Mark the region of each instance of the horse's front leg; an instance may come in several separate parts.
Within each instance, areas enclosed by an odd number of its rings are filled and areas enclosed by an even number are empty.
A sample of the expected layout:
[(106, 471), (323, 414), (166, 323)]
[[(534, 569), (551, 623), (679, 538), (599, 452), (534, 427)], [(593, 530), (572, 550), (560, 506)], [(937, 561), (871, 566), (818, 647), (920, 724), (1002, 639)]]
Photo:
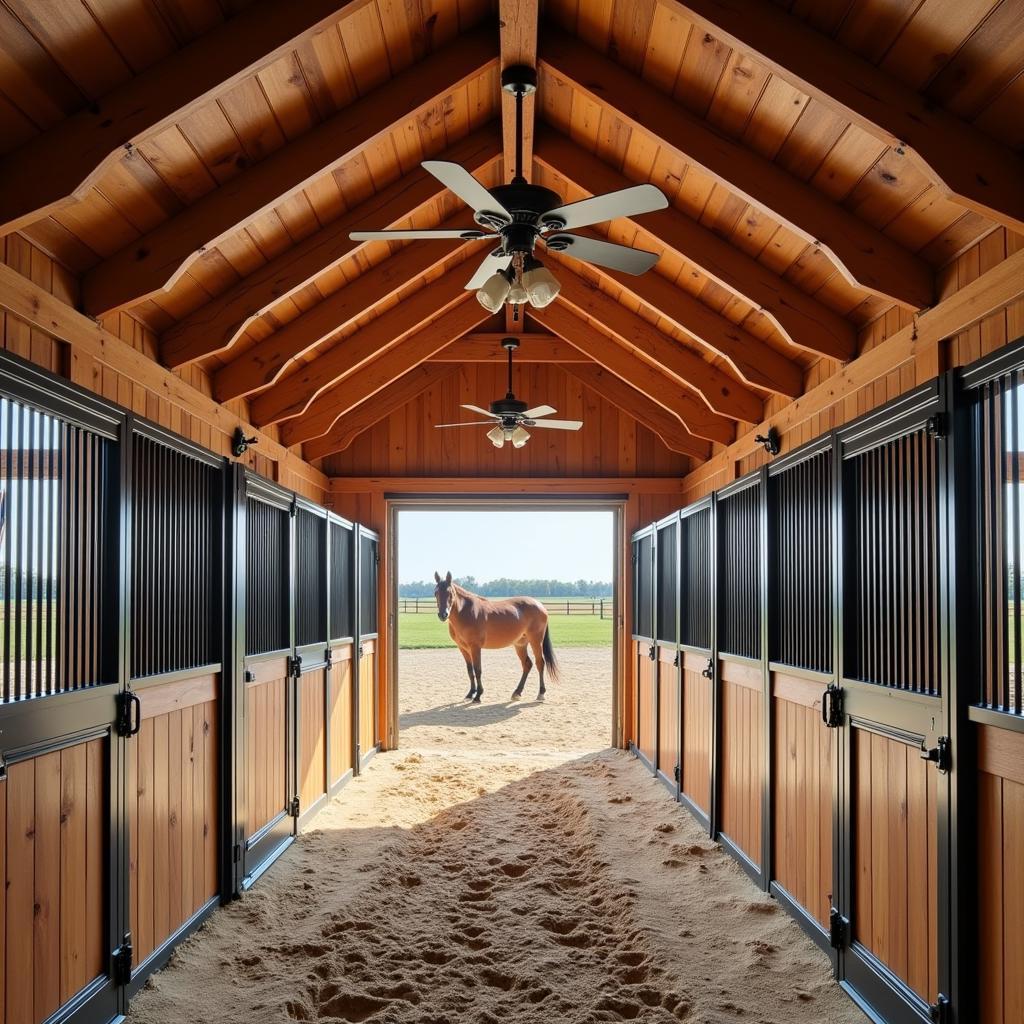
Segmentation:
[(474, 648), (472, 652), (472, 667), (475, 672), (475, 680), (476, 688), (475, 695), (472, 699), (473, 703), (480, 703), (483, 691), (482, 682), (481, 648)]
[(469, 653), (463, 652), (470, 684), (470, 688), (464, 700), (473, 700), (476, 695), (476, 681), (472, 659)]

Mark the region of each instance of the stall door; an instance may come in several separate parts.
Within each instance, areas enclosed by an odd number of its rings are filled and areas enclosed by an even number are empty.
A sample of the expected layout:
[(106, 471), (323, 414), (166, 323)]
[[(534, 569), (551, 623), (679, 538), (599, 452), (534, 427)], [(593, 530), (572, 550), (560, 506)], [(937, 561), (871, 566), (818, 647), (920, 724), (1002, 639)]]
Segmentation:
[(659, 779), (677, 796), (680, 776), (680, 655), (678, 636), (679, 516), (675, 514), (657, 523), (655, 539), (655, 604), (657, 663), (656, 694), (655, 709), (657, 724), (656, 768)]
[(8, 1020), (38, 1024), (62, 1010), (62, 1021), (106, 1022), (121, 1011), (119, 986), (130, 969), (129, 939), (121, 910), (125, 880), (123, 835), (115, 830), (117, 796), (123, 783), (123, 741), (118, 735), (118, 711), (127, 705), (118, 678), (120, 471), (125, 425), (83, 395), (16, 365), (10, 374), (6, 360), (0, 361), (0, 541), (3, 669), (0, 687), (0, 864), (5, 875), (0, 890), (0, 993)]
[(654, 635), (654, 535), (653, 526), (635, 534), (632, 541), (633, 581), (633, 617), (632, 656), (636, 686), (634, 697), (635, 706), (634, 729), (634, 751), (653, 773), (655, 769), (657, 721), (656, 717), (657, 653)]
[(358, 563), (357, 568), (358, 590), (357, 618), (358, 624), (357, 709), (357, 762), (361, 768), (380, 747), (378, 704), (378, 600), (379, 538), (376, 533), (360, 526), (357, 530)]
[(922, 388), (888, 411), (884, 422), (860, 424), (840, 437), (842, 461), (841, 489), (843, 630), (841, 715), (828, 705), (824, 713), (841, 721), (843, 746), (839, 833), (844, 867), (839, 901), (832, 913), (833, 943), (841, 948), (840, 973), (846, 988), (887, 1022), (939, 1020), (946, 974), (942, 936), (948, 927), (948, 894), (942, 855), (948, 799), (947, 710), (944, 695), (946, 673), (943, 538), (946, 527), (941, 488), (945, 441), (935, 434), (938, 396)]
[(292, 582), (291, 495), (253, 476), (244, 474), (241, 511), (245, 558), (244, 574), (243, 747), (241, 814), (243, 825), (243, 886), (247, 888), (288, 845), (294, 832), (293, 799), (296, 794), (294, 763), (294, 668), (292, 644)]
[(712, 632), (714, 601), (714, 576), (712, 510), (711, 499), (707, 500), (683, 510), (680, 522), (680, 584), (681, 720), (680, 797), (706, 826), (710, 827), (714, 665)]
[(354, 641), (355, 623), (355, 529), (353, 524), (331, 513), (328, 517), (330, 544), (329, 567), (329, 613), (330, 629), (327, 734), (328, 786), (332, 794), (353, 777), (356, 768), (355, 751), (357, 741), (356, 737)]

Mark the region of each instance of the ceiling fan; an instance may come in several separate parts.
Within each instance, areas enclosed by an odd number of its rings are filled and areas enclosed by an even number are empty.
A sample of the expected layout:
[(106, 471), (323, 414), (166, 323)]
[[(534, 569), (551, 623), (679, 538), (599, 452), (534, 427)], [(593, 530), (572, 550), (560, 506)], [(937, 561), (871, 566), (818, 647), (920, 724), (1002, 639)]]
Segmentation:
[(582, 420), (553, 420), (544, 418), (558, 411), (547, 405), (527, 408), (527, 403), (515, 398), (512, 387), (512, 371), (513, 353), (519, 346), (519, 340), (513, 337), (505, 337), (501, 343), (508, 353), (508, 390), (505, 397), (490, 403), (489, 411), (473, 405), (463, 404), (463, 408), (488, 418), (484, 420), (434, 425), (439, 429), (478, 426), (493, 423), (492, 429), (486, 435), (496, 448), (502, 448), (507, 440), (516, 448), (522, 448), (531, 436), (525, 427), (576, 431), (582, 427)]
[(465, 286), (477, 292), (477, 300), (491, 312), (496, 312), (506, 303), (517, 306), (527, 303), (541, 309), (558, 296), (560, 283), (533, 254), (538, 240), (546, 249), (636, 276), (647, 271), (658, 261), (658, 254), (572, 233), (568, 230), (657, 210), (669, 205), (665, 196), (655, 185), (641, 184), (565, 205), (555, 191), (527, 182), (522, 172), (522, 99), (536, 90), (536, 71), (526, 66), (511, 66), (502, 73), (502, 88), (516, 96), (516, 167), (512, 182), (487, 190), (461, 165), (444, 161), (423, 161), (422, 166), (474, 210), (474, 219), (481, 228), (365, 231), (350, 232), (351, 240), (457, 239), (462, 240), (489, 240), (497, 244)]

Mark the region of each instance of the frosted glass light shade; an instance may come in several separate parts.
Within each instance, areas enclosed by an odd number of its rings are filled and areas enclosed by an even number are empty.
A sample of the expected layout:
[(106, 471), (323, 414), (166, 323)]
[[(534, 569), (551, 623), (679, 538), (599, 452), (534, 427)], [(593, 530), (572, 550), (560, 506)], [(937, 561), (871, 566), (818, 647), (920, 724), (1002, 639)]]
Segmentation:
[(493, 445), (497, 448), (503, 447), (505, 439), (503, 430), (501, 426), (496, 425), (486, 435), (491, 441)]
[(529, 303), (536, 308), (544, 308), (554, 301), (560, 291), (560, 283), (544, 266), (538, 263), (536, 267), (528, 270), (523, 274), (522, 281), (527, 294)]
[(521, 281), (516, 281), (511, 285), (507, 295), (506, 301), (511, 304), (518, 305), (526, 304), (529, 300), (529, 294)]
[(522, 448), (526, 443), (530, 436), (527, 430), (521, 426), (517, 426), (513, 431), (511, 437), (511, 441), (514, 448)]
[(502, 272), (497, 272), (490, 277), (476, 293), (477, 301), (488, 311), (494, 313), (499, 311), (505, 302), (511, 287), (508, 277)]

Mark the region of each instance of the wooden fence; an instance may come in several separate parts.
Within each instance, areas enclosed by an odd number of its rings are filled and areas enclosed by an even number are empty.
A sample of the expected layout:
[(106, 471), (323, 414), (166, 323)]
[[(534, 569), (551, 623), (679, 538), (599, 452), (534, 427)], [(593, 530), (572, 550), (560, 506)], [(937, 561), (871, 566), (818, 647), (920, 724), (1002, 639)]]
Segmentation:
[[(601, 619), (611, 619), (613, 615), (613, 601), (612, 597), (587, 599), (581, 598), (559, 599), (558, 598), (537, 598), (551, 615), (582, 616), (595, 616)], [(398, 613), (403, 614), (437, 614), (437, 605), (435, 599), (431, 597), (406, 598), (401, 596), (397, 600)]]

